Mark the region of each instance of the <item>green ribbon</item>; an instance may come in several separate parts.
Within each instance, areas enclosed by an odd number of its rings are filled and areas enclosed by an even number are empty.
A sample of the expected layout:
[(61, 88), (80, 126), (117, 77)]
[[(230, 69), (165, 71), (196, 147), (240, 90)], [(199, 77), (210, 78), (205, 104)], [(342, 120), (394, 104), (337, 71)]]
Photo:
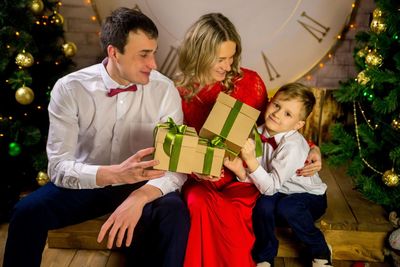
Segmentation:
[(163, 144), (163, 149), (166, 154), (170, 157), (169, 166), (169, 171), (176, 171), (177, 169), (181, 149), (184, 137), (185, 134), (189, 133), (194, 134), (195, 132), (187, 129), (187, 125), (178, 125), (174, 122), (172, 118), (169, 117), (166, 123), (158, 124), (155, 129), (156, 132), (160, 128), (164, 128), (169, 129), (165, 137)]
[(221, 130), (220, 135), (221, 137), (226, 138), (227, 138), (228, 135), (239, 113), (243, 104), (242, 102), (238, 101), (236, 101), (234, 105), (230, 111), (224, 124)]
[(203, 138), (199, 138), (199, 144), (202, 144), (207, 146), (206, 152), (204, 158), (202, 173), (203, 174), (209, 175), (211, 172), (212, 165), (214, 157), (214, 152), (216, 147), (218, 148), (225, 149), (225, 146), (223, 142), (220, 137), (216, 136), (211, 141), (207, 139)]
[(262, 155), (262, 143), (260, 135), (257, 130), (257, 126), (255, 125), (253, 128), (253, 132), (255, 143), (255, 149), (256, 157), (261, 157)]

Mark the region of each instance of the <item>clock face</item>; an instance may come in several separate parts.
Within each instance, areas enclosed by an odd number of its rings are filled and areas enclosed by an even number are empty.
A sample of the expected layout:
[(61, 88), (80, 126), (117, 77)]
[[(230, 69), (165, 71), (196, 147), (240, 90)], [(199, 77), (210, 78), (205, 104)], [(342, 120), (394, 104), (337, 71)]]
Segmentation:
[(351, 15), (354, 0), (285, 0), (281, 1), (269, 0), (254, 0), (250, 1), (236, 0), (120, 0), (113, 1), (102, 0), (96, 0), (96, 5), (101, 19), (106, 17), (114, 9), (121, 6), (130, 7), (137, 6), (156, 23), (159, 30), (159, 47), (157, 57), (159, 70), (169, 76), (176, 71), (177, 50), (186, 31), (201, 15), (212, 12), (220, 12), (229, 18), (235, 25), (242, 39), (242, 66), (257, 71), (263, 79), (269, 90), (274, 90), (285, 83), (294, 81), (300, 78), (315, 66), (327, 54), (337, 41), (337, 37), (343, 30)]

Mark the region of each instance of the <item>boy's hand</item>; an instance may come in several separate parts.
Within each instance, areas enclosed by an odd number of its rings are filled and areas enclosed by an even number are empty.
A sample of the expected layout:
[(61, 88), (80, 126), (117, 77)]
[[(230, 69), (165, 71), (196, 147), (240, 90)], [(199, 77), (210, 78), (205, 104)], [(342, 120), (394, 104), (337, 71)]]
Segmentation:
[(247, 166), (249, 172), (251, 173), (255, 171), (258, 168), (259, 164), (256, 158), (255, 148), (256, 148), (254, 140), (248, 138), (241, 150), (240, 155), (240, 156), (245, 162)]
[(229, 158), (227, 156), (224, 160), (224, 166), (226, 167), (236, 174), (237, 177), (242, 181), (244, 181), (246, 178), (246, 171), (243, 165), (243, 161), (241, 158), (237, 157), (232, 160), (229, 160)]
[(247, 162), (248, 161), (252, 160), (256, 158), (255, 153), (255, 143), (252, 139), (248, 138), (245, 143), (241, 150), (241, 156), (243, 160)]

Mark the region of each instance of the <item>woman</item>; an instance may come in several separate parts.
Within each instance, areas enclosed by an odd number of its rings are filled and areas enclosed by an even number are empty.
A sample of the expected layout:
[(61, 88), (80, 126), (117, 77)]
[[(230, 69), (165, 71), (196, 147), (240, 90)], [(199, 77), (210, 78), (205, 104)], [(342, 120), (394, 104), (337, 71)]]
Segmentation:
[[(263, 110), (268, 101), (267, 91), (261, 78), (256, 72), (240, 67), (241, 43), (240, 37), (232, 23), (224, 15), (217, 13), (205, 14), (196, 22), (189, 29), (181, 45), (179, 57), (179, 63), (180, 72), (176, 79), (176, 84), (181, 95), (185, 124), (194, 127), (199, 131), (211, 110), (219, 93), (224, 92), (241, 101), (259, 110)], [(259, 195), (257, 188), (252, 184), (239, 182), (233, 173), (226, 169), (222, 169), (221, 177), (208, 177), (193, 173), (182, 189), (184, 198), (189, 208), (191, 219), (191, 226), (184, 264), (185, 267), (202, 266), (226, 266), (235, 267), (256, 266), (251, 256), (251, 250), (255, 241), (252, 226), (252, 210)], [(309, 171), (314, 172), (312, 168), (320, 169), (320, 154), (314, 153), (319, 160), (311, 166), (305, 167), (303, 171)]]

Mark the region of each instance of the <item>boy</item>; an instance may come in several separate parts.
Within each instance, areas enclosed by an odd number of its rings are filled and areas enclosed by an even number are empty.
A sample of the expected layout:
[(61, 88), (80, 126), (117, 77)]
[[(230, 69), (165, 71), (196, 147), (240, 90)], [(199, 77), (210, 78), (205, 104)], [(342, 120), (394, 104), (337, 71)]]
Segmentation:
[[(273, 265), (278, 249), (278, 241), (275, 235), (275, 216), (285, 219), (295, 234), (307, 247), (313, 266), (331, 266), (331, 252), (321, 231), (314, 226), (314, 221), (323, 215), (327, 207), (326, 192), (327, 187), (316, 174), (310, 177), (298, 176), (296, 170), (301, 168), (306, 159), (310, 148), (306, 140), (297, 130), (304, 126), (306, 119), (311, 112), (315, 104), (315, 98), (309, 88), (299, 83), (291, 83), (281, 87), (270, 102), (265, 112), (265, 124), (257, 129), (262, 132), (261, 137), (263, 144), (263, 156), (257, 159), (255, 155), (255, 142), (249, 138), (241, 151), (240, 157), (230, 161), (226, 159), (224, 164), (235, 173), (240, 181), (254, 183), (262, 195), (258, 200), (253, 211), (253, 224), (256, 241), (252, 253), (253, 259), (257, 262), (257, 266), (267, 267)], [(243, 165), (247, 165), (246, 169)]]

